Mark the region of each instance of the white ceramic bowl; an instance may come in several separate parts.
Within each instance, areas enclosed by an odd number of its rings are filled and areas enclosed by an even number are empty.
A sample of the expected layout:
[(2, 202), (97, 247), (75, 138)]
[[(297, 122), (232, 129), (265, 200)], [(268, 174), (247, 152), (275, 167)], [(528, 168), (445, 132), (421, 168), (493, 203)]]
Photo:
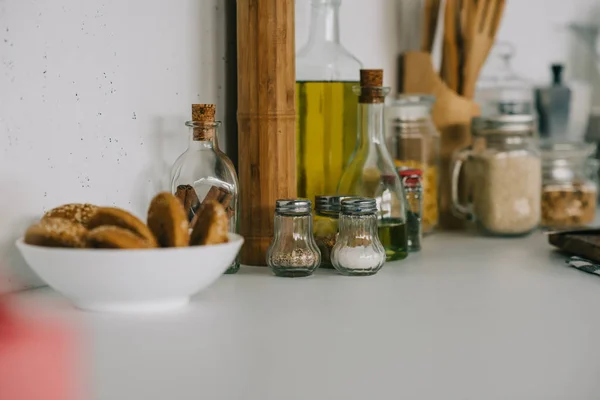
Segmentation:
[(178, 248), (141, 249), (129, 250), (95, 249), (71, 249), (34, 246), (24, 243), (21, 238), (16, 244), (29, 266), (51, 287), (71, 300), (76, 307), (86, 310), (105, 312), (158, 312), (181, 308), (188, 304), (191, 296), (205, 289), (219, 278), (234, 260), (243, 243), (243, 237), (230, 233), (230, 241), (224, 244)]

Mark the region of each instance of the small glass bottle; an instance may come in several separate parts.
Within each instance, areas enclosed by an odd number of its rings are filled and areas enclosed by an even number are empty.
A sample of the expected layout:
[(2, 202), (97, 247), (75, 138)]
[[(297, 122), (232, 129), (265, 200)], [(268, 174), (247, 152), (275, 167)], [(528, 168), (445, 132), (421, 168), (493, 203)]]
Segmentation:
[(402, 180), (407, 202), (407, 228), (408, 250), (412, 252), (416, 252), (421, 250), (423, 234), (423, 198), (422, 171), (417, 169), (399, 169), (399, 174)]
[[(175, 162), (171, 171), (171, 190), (181, 201), (188, 214), (188, 219), (192, 221), (198, 209), (203, 202), (212, 200), (220, 202), (227, 210), (229, 217), (229, 231), (238, 234), (238, 180), (236, 172), (230, 159), (218, 148), (216, 140), (217, 134), (217, 129), (221, 122), (215, 120), (215, 104), (192, 104), (192, 119), (184, 124), (190, 128), (191, 134), (191, 141), (188, 148)], [(237, 258), (225, 273), (236, 273), (239, 269), (239, 259)]]
[(364, 276), (373, 275), (379, 271), (385, 263), (386, 257), (385, 250), (379, 239), (377, 227), (377, 207), (375, 199), (369, 198), (351, 198), (342, 200), (341, 209), (338, 240), (332, 250), (331, 258), (334, 268), (343, 275), (352, 276)]
[(357, 100), (352, 88), (358, 84), (359, 76), (358, 72), (362, 66), (359, 60), (346, 50), (340, 41), (339, 14), (341, 0), (311, 0), (310, 32), (307, 44), (298, 51), (296, 58), (297, 160), (297, 196), (313, 199), (317, 195), (334, 195), (338, 182), (356, 144)]
[(372, 198), (376, 199), (379, 231), (379, 237), (386, 251), (386, 261), (405, 259), (408, 253), (407, 246), (405, 204), (405, 197), (401, 182), (391, 157), (387, 149), (384, 137), (384, 98), (390, 88), (382, 87), (383, 79), (383, 70), (360, 70), (361, 86), (356, 88), (359, 99), (358, 109), (359, 119), (357, 146), (338, 186), (338, 194), (346, 194)]
[(274, 237), (267, 253), (267, 264), (276, 276), (285, 277), (309, 277), (320, 264), (321, 255), (313, 236), (311, 211), (312, 205), (311, 200), (301, 199), (281, 199), (276, 202), (274, 221)]
[(423, 232), (427, 234), (432, 232), (438, 224), (439, 206), (440, 144), (440, 135), (432, 120), (431, 111), (435, 100), (433, 96), (425, 95), (401, 95), (386, 108), (386, 116), (388, 123), (388, 147), (397, 167), (420, 169), (423, 173), (422, 185), (424, 193), (423, 198), (423, 211), (422, 218)]

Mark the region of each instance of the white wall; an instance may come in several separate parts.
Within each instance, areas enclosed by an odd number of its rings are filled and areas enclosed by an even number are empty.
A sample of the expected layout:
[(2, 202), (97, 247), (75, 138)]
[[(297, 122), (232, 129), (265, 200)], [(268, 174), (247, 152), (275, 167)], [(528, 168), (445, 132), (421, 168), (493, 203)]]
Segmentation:
[(0, 275), (17, 273), (20, 278), (0, 285), (0, 290), (37, 284), (12, 245), (31, 221), (49, 208), (65, 202), (87, 202), (122, 206), (144, 215), (150, 196), (164, 185), (163, 174), (187, 145), (187, 131), (183, 123), (189, 116), (191, 102), (217, 102), (218, 116), (223, 114), (225, 51), (223, 0), (51, 0), (0, 0), (0, 193)]
[[(550, 80), (549, 64), (556, 61), (567, 63), (566, 76), (580, 79), (592, 76), (599, 89), (597, 73), (589, 68), (593, 59), (592, 54), (565, 28), (569, 23), (575, 21), (600, 24), (600, 0), (508, 0), (503, 21), (498, 39), (515, 44), (517, 53), (514, 62), (514, 68), (519, 74), (535, 83), (544, 83)], [(399, 34), (405, 27), (399, 25), (399, 9), (414, 0), (343, 0), (341, 10), (341, 36), (343, 44), (362, 61), (366, 68), (384, 68), (385, 72), (384, 76), (385, 84), (396, 88), (396, 59), (399, 53), (404, 50)], [(305, 43), (308, 32), (310, 0), (296, 0), (296, 44), (299, 48)]]

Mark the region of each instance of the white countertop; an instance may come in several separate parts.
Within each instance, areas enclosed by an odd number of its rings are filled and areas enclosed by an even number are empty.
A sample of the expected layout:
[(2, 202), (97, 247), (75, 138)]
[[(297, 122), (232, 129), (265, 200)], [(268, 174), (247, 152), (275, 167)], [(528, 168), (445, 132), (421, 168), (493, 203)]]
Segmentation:
[(600, 278), (566, 267), (563, 256), (553, 252), (541, 233), (525, 239), (493, 239), (440, 234), (425, 239), (425, 251), (400, 262), (388, 264), (374, 277), (343, 277), (324, 270), (309, 278), (276, 278), (265, 268), (244, 268), (236, 275), (222, 277), (216, 284), (197, 297), (186, 312), (149, 316), (131, 316), (85, 313), (71, 309), (63, 299), (46, 288), (17, 295), (17, 303), (25, 307), (44, 307), (79, 321), (88, 333), (92, 387), (95, 400), (195, 400), (199, 399), (286, 400), (472, 399), (477, 400), (600, 399)]

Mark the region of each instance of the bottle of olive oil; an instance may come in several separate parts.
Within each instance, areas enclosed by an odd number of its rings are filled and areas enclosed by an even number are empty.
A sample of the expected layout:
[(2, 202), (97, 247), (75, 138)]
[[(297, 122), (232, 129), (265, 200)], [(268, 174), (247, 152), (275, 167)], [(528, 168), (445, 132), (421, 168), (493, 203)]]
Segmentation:
[(338, 194), (344, 194), (375, 198), (377, 203), (378, 227), (379, 238), (385, 248), (387, 261), (401, 260), (408, 255), (408, 241), (407, 234), (405, 196), (401, 181), (385, 143), (383, 125), (384, 101), (385, 95), (389, 92), (389, 88), (383, 86), (383, 70), (366, 70), (362, 69), (360, 73), (360, 86), (356, 91), (358, 95), (358, 126), (357, 145), (349, 163), (345, 169), (338, 187)]
[(356, 146), (357, 118), (357, 98), (352, 89), (358, 85), (358, 73), (362, 64), (342, 46), (339, 39), (339, 8), (342, 0), (311, 0), (312, 13), (309, 39), (306, 45), (298, 52), (296, 60), (297, 81), (296, 85), (297, 133), (297, 185), (298, 196), (313, 199), (318, 195), (331, 195), (335, 194), (341, 176)]

